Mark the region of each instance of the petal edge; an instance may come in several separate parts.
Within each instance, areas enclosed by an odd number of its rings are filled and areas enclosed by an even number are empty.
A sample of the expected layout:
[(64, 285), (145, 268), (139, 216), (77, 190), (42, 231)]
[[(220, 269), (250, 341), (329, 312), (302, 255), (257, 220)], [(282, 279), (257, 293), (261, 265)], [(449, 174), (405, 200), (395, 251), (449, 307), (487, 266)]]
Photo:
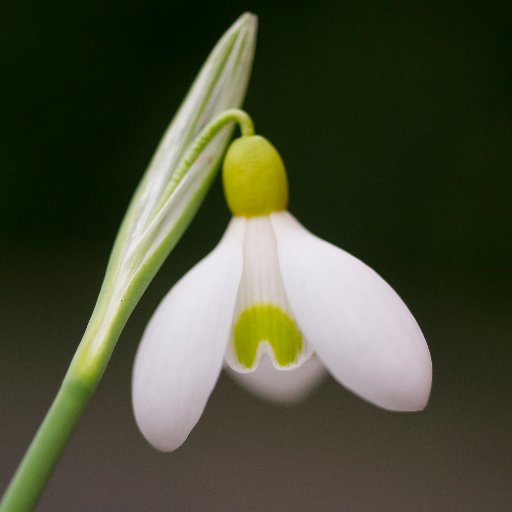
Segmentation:
[(326, 377), (327, 373), (321, 362), (313, 355), (300, 366), (290, 370), (280, 370), (276, 368), (268, 356), (261, 358), (255, 371), (248, 373), (240, 373), (226, 366), (224, 371), (238, 384), (259, 398), (283, 405), (295, 405), (306, 399), (310, 394)]

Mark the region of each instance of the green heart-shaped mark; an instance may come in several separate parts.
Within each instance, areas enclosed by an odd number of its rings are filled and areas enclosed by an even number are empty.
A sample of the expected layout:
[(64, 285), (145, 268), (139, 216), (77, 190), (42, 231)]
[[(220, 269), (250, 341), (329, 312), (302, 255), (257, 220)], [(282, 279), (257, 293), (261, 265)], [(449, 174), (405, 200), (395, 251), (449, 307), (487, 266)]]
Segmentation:
[(252, 368), (255, 364), (259, 343), (266, 341), (271, 346), (278, 364), (284, 367), (296, 362), (303, 349), (303, 337), (293, 318), (279, 307), (273, 304), (254, 304), (242, 312), (234, 327), (234, 347), (239, 363), (247, 368)]

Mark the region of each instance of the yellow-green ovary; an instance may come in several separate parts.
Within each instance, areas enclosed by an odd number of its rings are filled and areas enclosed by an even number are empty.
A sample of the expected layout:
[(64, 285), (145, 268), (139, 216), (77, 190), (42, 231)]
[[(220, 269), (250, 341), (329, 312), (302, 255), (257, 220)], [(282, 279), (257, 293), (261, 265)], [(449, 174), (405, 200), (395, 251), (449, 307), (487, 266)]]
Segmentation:
[(260, 343), (266, 341), (271, 347), (278, 365), (284, 367), (288, 366), (296, 362), (303, 349), (303, 337), (293, 318), (279, 307), (272, 304), (255, 304), (244, 310), (236, 321), (233, 332), (235, 353), (240, 364), (249, 369), (255, 365)]
[(222, 174), (225, 196), (229, 207), (234, 215), (248, 218), (266, 215), (286, 209), (288, 201), (288, 185), (285, 167), (279, 154), (272, 144), (264, 138), (257, 136), (244, 136), (233, 141), (228, 150), (224, 161)]

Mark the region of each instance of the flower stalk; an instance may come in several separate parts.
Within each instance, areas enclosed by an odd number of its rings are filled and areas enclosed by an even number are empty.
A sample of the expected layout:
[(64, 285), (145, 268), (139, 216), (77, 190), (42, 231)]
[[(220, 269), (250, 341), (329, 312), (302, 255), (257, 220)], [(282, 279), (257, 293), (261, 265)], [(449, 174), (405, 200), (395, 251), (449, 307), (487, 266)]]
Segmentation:
[(241, 105), (249, 78), (255, 46), (256, 20), (252, 14), (244, 14), (222, 37), (203, 66), (190, 91), (164, 136), (130, 204), (115, 242), (97, 302), (85, 333), (59, 390), (46, 416), (22, 461), (0, 504), (0, 512), (25, 512), (33, 509), (77, 424), (104, 373), (118, 339), (131, 313), (154, 276), (189, 224), (200, 206), (215, 176), (231, 135), (234, 123), (238, 123), (243, 134), (253, 134), (252, 120), (245, 113), (236, 109)]

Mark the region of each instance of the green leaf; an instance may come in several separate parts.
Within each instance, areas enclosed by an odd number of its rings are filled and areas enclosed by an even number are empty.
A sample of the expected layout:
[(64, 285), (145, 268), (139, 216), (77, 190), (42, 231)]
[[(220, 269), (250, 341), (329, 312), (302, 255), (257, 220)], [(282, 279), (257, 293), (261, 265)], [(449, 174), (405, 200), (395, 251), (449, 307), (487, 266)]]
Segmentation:
[[(116, 239), (100, 294), (88, 328), (88, 339), (111, 340), (108, 344), (101, 341), (84, 343), (75, 357), (76, 367), (95, 373), (96, 360), (105, 360), (103, 355), (110, 355), (120, 330), (148, 285), (193, 218), (210, 187), (229, 142), (234, 125), (223, 128), (210, 141), (169, 196), (163, 194), (185, 155), (203, 128), (224, 111), (241, 106), (246, 90), (252, 65), (256, 40), (257, 21), (254, 15), (246, 13), (237, 20), (218, 42), (203, 65), (191, 88), (163, 137), (133, 197)], [(111, 330), (118, 332), (117, 336), (112, 336)]]
[[(226, 127), (210, 142), (199, 159), (194, 164), (170, 198), (162, 205), (160, 199), (187, 150), (204, 126), (224, 110), (241, 106), (244, 98), (251, 70), (256, 40), (257, 19), (253, 14), (245, 13), (237, 20), (218, 42), (203, 65), (189, 92), (164, 135), (131, 202), (114, 246), (106, 278), (109, 287), (120, 278), (126, 283), (149, 263), (160, 266), (198, 209), (212, 181), (231, 136), (232, 127)], [(116, 288), (122, 283), (115, 283)]]

